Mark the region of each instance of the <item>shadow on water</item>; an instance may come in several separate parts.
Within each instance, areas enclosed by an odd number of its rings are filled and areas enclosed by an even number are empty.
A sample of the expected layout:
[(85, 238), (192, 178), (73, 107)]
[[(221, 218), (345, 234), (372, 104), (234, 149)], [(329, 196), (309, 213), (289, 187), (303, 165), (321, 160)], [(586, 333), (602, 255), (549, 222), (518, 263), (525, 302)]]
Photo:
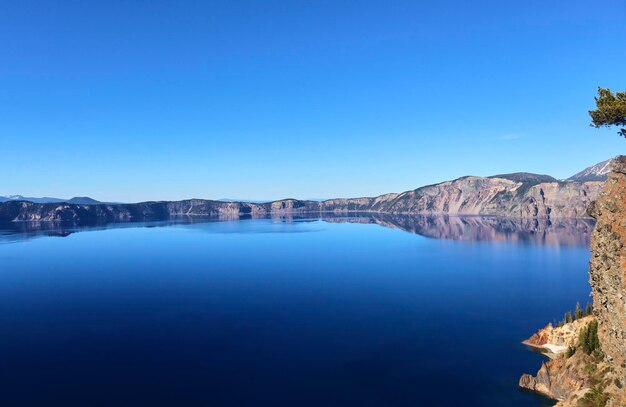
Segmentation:
[[(469, 241), (510, 241), (519, 243), (555, 246), (588, 246), (595, 222), (591, 219), (523, 219), (486, 216), (447, 216), (395, 215), (366, 213), (362, 214), (357, 213), (348, 215), (329, 214), (316, 217), (309, 214), (257, 217), (253, 219), (265, 219), (275, 222), (295, 223), (300, 222), (313, 222), (374, 224), (388, 228), (396, 229), (430, 238)], [(49, 222), (0, 222), (0, 243), (12, 243), (39, 237), (65, 237), (78, 232), (126, 228), (150, 228), (247, 220), (254, 217), (247, 215), (239, 217), (215, 217), (211, 218), (189, 217), (179, 217), (161, 221), (139, 222), (124, 222), (101, 224), (84, 224)]]

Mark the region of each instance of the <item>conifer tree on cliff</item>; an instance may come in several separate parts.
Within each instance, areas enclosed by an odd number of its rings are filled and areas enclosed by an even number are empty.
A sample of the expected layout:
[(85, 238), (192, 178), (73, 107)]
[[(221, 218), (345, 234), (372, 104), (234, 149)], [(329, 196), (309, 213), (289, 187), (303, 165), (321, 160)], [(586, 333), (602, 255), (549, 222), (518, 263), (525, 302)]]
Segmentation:
[(576, 308), (574, 314), (574, 320), (576, 320), (582, 318), (584, 315), (583, 311), (580, 305), (581, 304), (577, 302), (576, 304)]
[(626, 137), (626, 129), (622, 126), (626, 126), (626, 92), (617, 92), (613, 93), (610, 89), (598, 87), (598, 96), (595, 97), (595, 101), (597, 109), (588, 111), (592, 121), (591, 126), (598, 128), (603, 127), (618, 126), (623, 127), (617, 133), (623, 137)]
[(585, 313), (585, 315), (592, 315), (593, 313), (593, 304), (590, 302), (588, 302), (586, 306)]

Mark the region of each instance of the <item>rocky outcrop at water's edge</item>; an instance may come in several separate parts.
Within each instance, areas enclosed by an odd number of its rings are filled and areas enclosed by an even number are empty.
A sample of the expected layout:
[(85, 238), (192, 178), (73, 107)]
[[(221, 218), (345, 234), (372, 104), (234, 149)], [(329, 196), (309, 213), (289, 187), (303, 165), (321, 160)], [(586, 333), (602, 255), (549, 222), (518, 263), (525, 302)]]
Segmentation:
[(581, 329), (586, 328), (593, 319), (593, 316), (586, 316), (581, 318), (557, 327), (553, 327), (551, 323), (538, 331), (522, 343), (539, 349), (548, 356), (554, 358), (560, 354), (566, 352), (569, 347), (573, 347), (577, 345), (578, 337)]

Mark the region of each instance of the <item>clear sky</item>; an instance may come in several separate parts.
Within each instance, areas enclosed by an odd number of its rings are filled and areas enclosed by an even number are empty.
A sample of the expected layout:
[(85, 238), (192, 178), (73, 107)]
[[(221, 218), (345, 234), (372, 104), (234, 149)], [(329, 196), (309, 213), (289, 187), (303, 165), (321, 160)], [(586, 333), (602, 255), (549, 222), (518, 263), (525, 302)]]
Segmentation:
[(540, 172), (564, 178), (587, 166), (626, 151), (626, 140), (617, 136), (616, 130), (590, 128), (588, 114), (598, 85), (626, 91), (626, 4), (623, 0), (513, 1), (361, 1), (25, 1), (0, 0), (0, 145), (4, 176), (0, 177), (0, 194), (70, 197), (87, 195), (102, 200), (125, 201), (192, 198), (226, 198), (247, 199), (355, 197), (402, 191), (464, 175), (486, 175), (518, 171)]

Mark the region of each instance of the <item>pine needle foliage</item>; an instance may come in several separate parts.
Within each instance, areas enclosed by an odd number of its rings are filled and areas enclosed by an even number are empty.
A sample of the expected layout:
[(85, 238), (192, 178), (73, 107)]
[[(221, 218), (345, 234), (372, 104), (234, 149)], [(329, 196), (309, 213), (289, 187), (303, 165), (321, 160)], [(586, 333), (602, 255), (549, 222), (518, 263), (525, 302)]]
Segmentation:
[[(610, 89), (598, 87), (598, 96), (595, 97), (595, 101), (597, 109), (588, 111), (592, 121), (591, 126), (598, 128), (602, 127), (621, 126), (626, 126), (626, 92), (617, 92), (613, 93)], [(622, 137), (626, 137), (626, 128), (622, 128), (617, 131)]]

